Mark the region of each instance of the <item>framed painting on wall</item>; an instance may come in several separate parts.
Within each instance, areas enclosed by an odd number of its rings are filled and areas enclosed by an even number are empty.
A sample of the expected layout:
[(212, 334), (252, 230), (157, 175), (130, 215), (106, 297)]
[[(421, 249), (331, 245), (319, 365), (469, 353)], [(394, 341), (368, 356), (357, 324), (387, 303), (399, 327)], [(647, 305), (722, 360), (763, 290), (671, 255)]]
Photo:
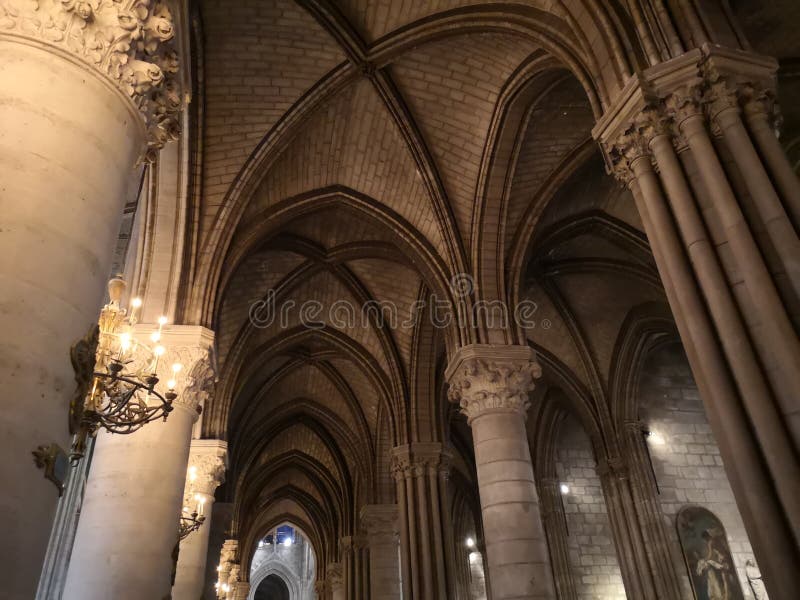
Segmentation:
[(744, 600), (743, 594), (722, 523), (712, 512), (700, 506), (688, 506), (681, 509), (677, 516), (677, 530), (695, 600)]

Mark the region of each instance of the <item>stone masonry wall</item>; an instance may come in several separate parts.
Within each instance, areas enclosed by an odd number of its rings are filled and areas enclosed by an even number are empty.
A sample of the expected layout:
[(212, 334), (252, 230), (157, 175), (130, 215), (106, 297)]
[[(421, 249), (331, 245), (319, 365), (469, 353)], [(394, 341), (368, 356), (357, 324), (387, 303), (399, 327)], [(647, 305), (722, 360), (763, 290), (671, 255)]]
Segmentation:
[(578, 600), (624, 600), (626, 597), (600, 480), (597, 474), (590, 440), (576, 420), (569, 418), (561, 426), (557, 442), (556, 469), (559, 481), (569, 487), (569, 492), (562, 495), (568, 530), (568, 545), (573, 578)]
[(684, 505), (700, 505), (714, 513), (724, 525), (745, 598), (753, 598), (744, 571), (745, 561), (753, 556), (748, 538), (725, 473), (721, 457), (709, 425), (685, 355), (679, 344), (675, 343), (653, 351), (645, 362), (639, 385), (640, 409), (639, 417), (649, 429), (663, 438), (663, 443), (648, 442), (658, 487), (661, 506), (668, 521), (667, 529), (672, 546), (675, 568), (681, 580), (683, 597), (693, 599), (686, 566), (681, 552), (676, 529), (676, 515)]

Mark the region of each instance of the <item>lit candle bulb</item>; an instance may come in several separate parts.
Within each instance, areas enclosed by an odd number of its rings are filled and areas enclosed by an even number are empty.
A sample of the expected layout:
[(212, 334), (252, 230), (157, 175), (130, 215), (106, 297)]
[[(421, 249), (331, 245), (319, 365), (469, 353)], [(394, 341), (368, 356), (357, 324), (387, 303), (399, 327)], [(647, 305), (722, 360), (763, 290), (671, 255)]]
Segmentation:
[(204, 507), (206, 500), (206, 499), (198, 495), (196, 498), (198, 502), (198, 514), (202, 516), (203, 514), (204, 516)]
[(138, 310), (142, 305), (142, 301), (140, 297), (136, 297), (131, 300), (131, 312), (129, 318), (129, 323), (132, 325), (136, 323), (136, 314)]
[(122, 361), (125, 355), (129, 350), (131, 346), (131, 337), (130, 333), (126, 332), (119, 335), (119, 351), (118, 360)]
[(174, 363), (171, 368), (174, 374), (177, 375), (182, 369), (182, 364), (178, 363)]
[(154, 358), (152, 369), (151, 368), (152, 373), (156, 373), (158, 364), (159, 358), (164, 355), (165, 351), (166, 351), (164, 347), (158, 344), (153, 350)]
[(177, 383), (175, 379), (171, 379), (167, 381), (167, 385), (168, 391), (172, 392), (175, 388), (177, 384)]
[(160, 341), (161, 337), (161, 331), (159, 330), (150, 334), (150, 340), (154, 343), (156, 343)]

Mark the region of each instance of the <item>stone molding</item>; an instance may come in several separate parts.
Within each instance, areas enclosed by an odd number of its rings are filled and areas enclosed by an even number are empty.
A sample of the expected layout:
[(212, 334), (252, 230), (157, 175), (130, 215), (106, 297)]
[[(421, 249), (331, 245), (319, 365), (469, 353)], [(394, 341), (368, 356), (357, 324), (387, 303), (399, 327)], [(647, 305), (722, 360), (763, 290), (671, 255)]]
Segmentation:
[(449, 386), (448, 398), (452, 402), (458, 403), (470, 423), (476, 418), (485, 414), (501, 412), (514, 412), (525, 418), (530, 405), (529, 394), (535, 387), (534, 380), (541, 376), (541, 368), (536, 360), (534, 351), (527, 346), (497, 345), (476, 345), (462, 347), (451, 360), (446, 372), (446, 376)]
[[(224, 482), (227, 465), (227, 442), (220, 440), (193, 440), (191, 446), (187, 474), (186, 493), (192, 492), (204, 494), (213, 498), (216, 488)], [(195, 482), (190, 484), (188, 474), (194, 468), (196, 476)]]
[(421, 476), (432, 471), (448, 471), (451, 460), (451, 454), (443, 448), (442, 444), (435, 442), (418, 442), (396, 447), (391, 450), (391, 472), (395, 478), (414, 476)]
[(780, 113), (775, 99), (777, 63), (774, 59), (746, 52), (708, 45), (704, 46), (643, 71), (629, 80), (615, 105), (598, 121), (593, 132), (603, 151), (608, 170), (624, 183), (629, 184), (633, 178), (632, 166), (640, 157), (654, 161), (649, 146), (654, 137), (669, 134), (678, 152), (687, 147), (681, 132), (681, 125), (692, 117), (706, 118), (713, 132), (718, 133), (718, 117), (732, 110), (749, 118), (767, 118), (774, 127), (780, 122)]
[(157, 151), (168, 141), (177, 139), (179, 132), (178, 115), (185, 102), (178, 77), (179, 67), (178, 55), (171, 42), (175, 35), (172, 15), (166, 3), (159, 0), (0, 0), (0, 37), (34, 41), (75, 57), (106, 78), (129, 99), (142, 116), (147, 129), (148, 157), (152, 159)]
[(372, 538), (382, 536), (399, 536), (399, 510), (397, 504), (373, 504), (366, 505), (361, 509), (360, 516), (361, 527), (365, 532), (368, 538)]

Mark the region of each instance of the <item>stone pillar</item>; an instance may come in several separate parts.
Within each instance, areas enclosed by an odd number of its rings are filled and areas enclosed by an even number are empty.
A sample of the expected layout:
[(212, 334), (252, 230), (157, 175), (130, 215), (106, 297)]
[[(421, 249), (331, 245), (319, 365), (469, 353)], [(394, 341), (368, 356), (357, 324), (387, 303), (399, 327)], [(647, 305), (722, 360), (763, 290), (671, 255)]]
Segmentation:
[(326, 585), (330, 592), (330, 600), (346, 600), (346, 590), (341, 563), (331, 563), (327, 566), (326, 575)]
[(238, 550), (238, 541), (233, 539), (228, 539), (223, 544), (220, 554), (218, 569), (218, 579), (216, 587), (218, 600), (226, 600), (227, 596), (230, 591), (229, 579), (232, 571)]
[(196, 502), (195, 496), (203, 499), (206, 520), (197, 531), (193, 532), (185, 539), (181, 541), (175, 580), (172, 591), (172, 600), (195, 600), (201, 597), (204, 585), (209, 536), (213, 511), (215, 489), (224, 481), (226, 465), (227, 443), (220, 440), (193, 440), (191, 444), (186, 486), (184, 492), (185, 506), (194, 506)]
[(400, 506), (407, 511), (407, 517), (401, 521), (408, 529), (400, 540), (408, 540), (403, 552), (407, 555), (408, 569), (411, 580), (412, 598), (446, 597), (447, 581), (444, 556), (442, 515), (444, 510), (439, 491), (439, 468), (448, 461), (440, 443), (412, 443), (392, 449), (392, 468), (396, 480), (403, 482), (406, 502)]
[[(64, 598), (135, 600), (157, 600), (169, 594), (175, 567), (173, 553), (175, 549), (189, 454), (192, 427), (198, 416), (197, 406), (209, 394), (214, 382), (211, 352), (213, 334), (205, 328), (194, 326), (173, 326), (162, 333), (162, 342), (169, 354), (160, 362), (159, 375), (162, 380), (174, 362), (182, 362), (186, 375), (178, 381), (178, 396), (166, 421), (157, 420), (128, 435), (113, 435), (103, 432), (98, 437), (64, 593)], [(136, 336), (149, 336), (153, 328), (136, 326)]]
[(461, 348), (451, 359), (446, 374), (450, 386), (449, 399), (459, 403), (472, 428), (488, 566), (488, 577), (493, 600), (515, 599), (556, 598), (547, 545), (541, 519), (525, 423), (529, 404), (528, 393), (534, 389), (533, 380), (540, 375), (541, 370), (531, 349), (525, 346), (472, 345)]
[(250, 585), (248, 582), (238, 581), (233, 585), (232, 596), (231, 600), (247, 600), (250, 590)]
[[(629, 94), (598, 123), (595, 132), (616, 175), (630, 186), (649, 239), (689, 359), (742, 516), (772, 598), (788, 598), (800, 584), (796, 565), (800, 563), (800, 465), (797, 452), (800, 439), (800, 402), (796, 393), (800, 344), (790, 319), (795, 257), (783, 252), (795, 243), (784, 243), (792, 235), (784, 206), (793, 206), (789, 197), (771, 186), (740, 122), (735, 103), (750, 97), (738, 91), (768, 84), (775, 67), (770, 61), (717, 47), (703, 48), (643, 72)], [(716, 152), (723, 143), (734, 159), (726, 163)], [(720, 131), (721, 139), (716, 145), (709, 131)], [(777, 244), (782, 246), (781, 253), (764, 252)], [(791, 285), (779, 286), (781, 278)]]
[[(0, 414), (0, 481), (9, 482), (0, 501), (0, 555), (5, 565), (0, 598), (34, 598), (58, 497), (56, 490), (33, 465), (30, 452), (39, 445), (57, 444), (68, 451), (70, 442), (67, 410), (75, 383), (68, 350), (97, 320), (124, 206), (129, 196), (137, 159), (144, 155), (149, 133), (160, 133), (162, 143), (173, 121), (166, 117), (181, 105), (180, 93), (174, 106), (167, 106), (164, 79), (177, 70), (177, 57), (162, 44), (174, 36), (169, 13), (160, 3), (132, 2), (133, 10), (122, 4), (42, 0), (16, 3), (3, 13), (0, 29), (0, 182), (0, 211), (4, 228), (0, 240), (0, 287), (3, 306), (0, 312), (0, 384), (7, 399)], [(155, 110), (163, 107), (165, 115), (156, 119)], [(130, 21), (123, 26), (120, 17), (123, 12)]]
[(360, 516), (362, 526), (366, 533), (369, 552), (369, 580), (370, 584), (369, 597), (374, 599), (397, 600), (401, 598), (400, 566), (399, 557), (399, 518), (397, 505), (391, 504), (384, 505), (367, 505), (362, 508)]
[(559, 599), (573, 599), (577, 597), (571, 568), (568, 544), (566, 516), (560, 490), (560, 484), (556, 478), (543, 478), (540, 482), (541, 514), (550, 552), (553, 570), (554, 582)]

